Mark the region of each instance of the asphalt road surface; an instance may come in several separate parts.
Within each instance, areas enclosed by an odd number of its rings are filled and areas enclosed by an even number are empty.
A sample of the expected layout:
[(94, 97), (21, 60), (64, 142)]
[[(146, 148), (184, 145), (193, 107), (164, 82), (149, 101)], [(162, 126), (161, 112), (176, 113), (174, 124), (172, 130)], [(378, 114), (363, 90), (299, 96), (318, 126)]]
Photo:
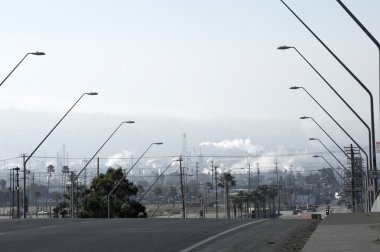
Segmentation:
[(242, 251), (294, 251), (295, 246), (294, 239), (305, 239), (303, 236), (315, 221), (310, 220), (272, 219), (263, 220), (249, 219), (218, 219), (159, 219), (37, 219), (15, 220), (0, 220), (0, 251), (123, 251)]

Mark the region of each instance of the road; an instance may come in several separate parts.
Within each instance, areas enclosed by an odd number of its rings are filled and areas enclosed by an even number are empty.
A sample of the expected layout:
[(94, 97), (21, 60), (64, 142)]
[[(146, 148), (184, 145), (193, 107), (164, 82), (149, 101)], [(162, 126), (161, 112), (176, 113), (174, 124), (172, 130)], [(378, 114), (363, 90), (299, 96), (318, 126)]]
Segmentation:
[(241, 220), (236, 219), (129, 219), (27, 219), (23, 220), (0, 220), (0, 251), (129, 251), (250, 251), (276, 251), (280, 248), (292, 246), (292, 239), (296, 236), (301, 236), (310, 226), (311, 220), (287, 220), (273, 219), (265, 220), (245, 219)]

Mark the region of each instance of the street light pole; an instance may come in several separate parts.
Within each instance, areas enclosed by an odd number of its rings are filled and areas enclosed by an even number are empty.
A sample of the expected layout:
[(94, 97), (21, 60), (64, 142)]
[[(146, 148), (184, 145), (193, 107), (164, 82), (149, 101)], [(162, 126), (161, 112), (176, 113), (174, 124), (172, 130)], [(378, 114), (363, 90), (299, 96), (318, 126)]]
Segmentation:
[[(345, 100), (319, 72), (300, 52), (296, 47), (290, 46), (281, 46), (277, 48), (280, 50), (294, 49), (303, 59), (317, 74), (327, 85), (339, 98), (353, 113), (362, 123), (366, 128), (368, 132), (369, 151), (370, 155), (369, 159), (372, 160), (372, 155), (371, 134), (371, 130), (367, 123), (363, 120), (360, 116)], [(369, 167), (368, 166), (368, 159), (367, 161), (367, 171), (369, 170), (368, 169), (372, 170), (372, 162), (369, 163)], [(290, 89), (297, 89), (294, 87)]]
[[(76, 105), (85, 95), (91, 95), (89, 96), (97, 95), (99, 94), (95, 92), (91, 92), (89, 93), (83, 93), (79, 98), (70, 108), (64, 115), (50, 131), (45, 137), (37, 146), (26, 159), (24, 157), (23, 162), (23, 173), (26, 174), (26, 165), (27, 163), (34, 154), (40, 147), (51, 134), (62, 121), (68, 114)], [(26, 199), (25, 190), (24, 188), (23, 197), (23, 201), (25, 207), (26, 204)], [(26, 218), (26, 211), (24, 211), (24, 216), (22, 217)], [(26, 181), (26, 176), (24, 174), (24, 181), (25, 179)], [(25, 185), (25, 181), (24, 182)]]
[(309, 138), (310, 141), (319, 141), (322, 145), (334, 158), (345, 170), (346, 172), (350, 172), (349, 171), (341, 162), (331, 151), (320, 139), (316, 138)]
[(0, 84), (0, 87), (8, 78), (16, 69), (24, 60), (27, 56), (31, 54), (31, 55), (35, 55), (39, 56), (41, 55), (45, 55), (45, 53), (44, 52), (40, 52), (36, 51), (38, 52), (31, 52), (26, 54), (21, 60), (13, 69), (5, 78)]
[[(341, 6), (349, 15), (356, 23), (366, 34), (376, 46), (378, 50), (379, 58), (379, 87), (380, 85), (380, 44), (376, 39), (366, 28), (354, 15), (342, 2), (341, 0), (337, 0), (337, 1)], [(377, 185), (377, 179), (375, 179), (375, 185)], [(376, 155), (376, 151), (374, 149), (374, 155)], [(379, 89), (379, 98), (380, 96), (380, 87)], [(377, 191), (375, 191), (375, 194), (377, 194)], [(379, 106), (380, 108), (380, 104), (379, 102)]]
[(174, 162), (176, 161), (180, 161), (180, 159), (173, 159), (165, 169), (159, 175), (156, 179), (144, 193), (139, 199), (137, 202), (137, 203), (141, 203), (140, 202), (150, 190), (153, 186), (161, 177), (166, 171), (173, 163)]
[(361, 151), (367, 155), (363, 148), (352, 138), (350, 134), (348, 134), (346, 130), (336, 121), (334, 117), (332, 117), (330, 113), (312, 96), (304, 87), (300, 87), (295, 86), (291, 87), (290, 88), (290, 89), (295, 90), (299, 89), (303, 89), (317, 104), (335, 123), (354, 143), (361, 149)]
[(324, 169), (320, 169), (317, 171), (322, 172), (326, 172), (334, 181), (338, 186), (339, 187), (343, 190), (341, 191), (345, 191), (345, 190), (341, 184), (340, 185), (334, 176), (333, 177), (333, 172), (331, 175), (328, 171), (330, 170), (326, 169), (322, 168)]
[[(343, 63), (327, 45), (314, 33), (298, 15), (282, 0), (280, 0), (293, 15), (302, 23), (305, 27), (325, 48), (340, 64), (357, 82), (367, 93), (369, 95), (370, 101), (370, 107), (371, 125), (371, 140), (372, 140), (370, 144), (372, 145), (372, 165), (373, 171), (377, 171), (376, 155), (375, 146), (375, 135), (374, 114), (373, 97), (371, 92), (354, 73)], [(377, 179), (374, 179), (375, 194), (377, 192), (378, 188), (378, 186)]]
[(118, 126), (106, 140), (95, 153), (87, 162), (85, 165), (75, 177), (74, 176), (71, 182), (71, 207), (72, 211), (71, 213), (71, 217), (74, 218), (74, 186), (75, 182), (83, 171), (84, 171), (93, 159), (105, 145), (118, 130), (123, 124), (131, 124), (136, 123), (133, 121), (122, 121)]
[[(361, 171), (364, 175), (366, 179), (365, 183), (367, 192), (367, 202), (368, 212), (370, 209), (370, 205), (371, 205), (373, 200), (371, 197), (371, 193), (368, 189), (369, 180), (368, 175), (369, 174), (368, 167), (368, 157), (367, 153), (363, 151), (363, 153), (366, 157), (366, 161), (367, 165), (366, 169), (366, 173), (363, 171)], [(304, 117), (300, 117), (300, 119), (310, 119), (320, 128), (341, 151), (348, 159), (352, 159), (351, 158), (336, 142), (323, 128), (319, 125), (313, 117), (309, 117), (303, 116)], [(335, 158), (336, 160), (336, 158), (332, 153), (332, 152), (328, 150), (326, 146), (323, 144), (322, 144)], [(349, 171), (345, 168), (346, 167), (341, 164), (346, 171)], [(362, 150), (362, 149), (359, 145), (358, 147)]]
[(329, 165), (342, 180), (346, 183), (348, 183), (345, 179), (345, 178), (341, 176), (339, 172), (322, 156), (320, 155), (315, 155), (312, 157), (316, 158), (320, 157), (321, 158)]
[(126, 177), (129, 173), (135, 166), (146, 153), (153, 145), (161, 145), (164, 143), (160, 142), (156, 142), (149, 145), (149, 146), (143, 153), (136, 161), (132, 166), (115, 185), (107, 196), (108, 214), (108, 218), (110, 218), (110, 197), (113, 192)]
[[(380, 82), (380, 44), (376, 39), (367, 29), (356, 17), (343, 3), (341, 0), (336, 0), (347, 13), (366, 34), (376, 46), (379, 52), (379, 84)], [(380, 88), (379, 90), (379, 98), (380, 96)], [(379, 105), (380, 107), (380, 102)], [(380, 84), (379, 85), (380, 87)]]

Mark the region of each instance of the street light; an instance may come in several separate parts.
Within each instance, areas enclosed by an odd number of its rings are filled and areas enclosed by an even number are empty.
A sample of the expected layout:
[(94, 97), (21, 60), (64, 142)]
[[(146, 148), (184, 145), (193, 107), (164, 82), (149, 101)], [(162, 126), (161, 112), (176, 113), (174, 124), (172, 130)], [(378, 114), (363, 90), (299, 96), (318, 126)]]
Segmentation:
[(169, 164), (163, 171), (150, 186), (139, 199), (137, 202), (137, 203), (141, 203), (140, 202), (150, 190), (153, 186), (161, 177), (166, 171), (173, 163), (173, 162), (178, 161), (183, 161), (179, 159), (173, 159)]
[[(335, 159), (345, 170), (346, 172), (350, 172), (348, 170), (340, 161), (327, 147), (320, 139), (316, 138), (309, 138), (310, 141), (319, 141), (323, 146)], [(347, 155), (346, 155), (347, 157), (349, 156)]]
[(317, 171), (322, 172), (326, 172), (334, 181), (344, 192), (346, 190), (341, 186), (343, 185), (339, 184), (335, 177), (335, 175), (334, 177), (332, 173), (331, 175), (328, 171), (330, 170), (326, 169), (322, 168), (324, 169), (320, 169)]
[(132, 121), (122, 121), (118, 126), (106, 140), (95, 153), (87, 162), (85, 165), (76, 176), (72, 179), (71, 184), (71, 208), (72, 210), (71, 217), (74, 218), (74, 184), (82, 172), (83, 172), (93, 159), (105, 145), (110, 139), (118, 130), (123, 124), (132, 124), (136, 122)]
[[(380, 81), (380, 44), (376, 39), (366, 28), (354, 15), (342, 2), (341, 0), (337, 0), (337, 1), (341, 6), (350, 16), (357, 24), (366, 34), (372, 41), (376, 46), (379, 52), (379, 83)], [(379, 90), (379, 98), (380, 96), (380, 88)], [(380, 107), (380, 102), (379, 105)]]
[[(316, 120), (312, 117), (301, 116), (300, 119), (311, 119), (334, 143), (341, 151), (347, 158), (351, 159), (351, 158), (336, 142), (321, 126), (322, 125), (318, 124)], [(368, 176), (369, 171), (368, 170), (368, 157), (366, 153), (366, 152), (363, 151), (366, 157), (366, 161), (367, 165), (366, 173), (362, 172), (366, 178), (365, 182), (366, 188), (368, 194), (367, 199), (367, 203), (368, 209), (370, 209), (371, 201), (372, 201), (371, 194), (368, 190), (369, 179)], [(347, 169), (341, 164), (346, 170), (347, 172)], [(313, 137), (312, 139), (308, 139), (310, 140), (314, 139)], [(360, 146), (358, 147), (362, 149)], [(325, 147), (327, 150), (326, 146)], [(330, 153), (332, 154), (331, 151)]]
[(335, 172), (345, 183), (349, 183), (345, 180), (345, 178), (341, 176), (339, 172), (322, 156), (320, 155), (315, 155), (312, 157), (317, 158), (322, 158)]
[[(282, 0), (280, 0), (293, 15), (302, 23), (305, 27), (325, 48), (340, 64), (357, 82), (367, 93), (369, 95), (370, 101), (370, 105), (371, 127), (371, 131), (372, 159), (372, 165), (373, 171), (377, 171), (376, 155), (375, 146), (375, 135), (374, 114), (373, 97), (371, 92), (355, 74), (343, 63), (327, 45), (317, 36), (295, 12)], [(377, 179), (374, 179), (374, 186), (375, 192), (377, 195), (378, 186)]]
[(161, 145), (164, 143), (160, 142), (154, 142), (155, 143), (151, 143), (149, 146), (143, 153), (136, 161), (132, 166), (124, 175), (117, 183), (112, 189), (108, 195), (107, 196), (108, 214), (108, 218), (110, 218), (110, 197), (113, 192), (126, 177), (129, 173), (139, 161), (153, 145)]
[(42, 56), (40, 55), (45, 55), (45, 53), (44, 52), (40, 52), (36, 51), (38, 52), (31, 52), (26, 54), (21, 60), (13, 69), (5, 78), (0, 84), (0, 87), (8, 78), (15, 70), (23, 61), (27, 56), (31, 54), (31, 55)]
[[(325, 133), (329, 138), (341, 151), (344, 155), (346, 155), (347, 158), (350, 158), (347, 154), (336, 142), (321, 126), (313, 117), (303, 116), (298, 119), (310, 119)], [(368, 157), (366, 153), (364, 152), (365, 156), (366, 154), (367, 166), (367, 172), (368, 170)]]
[[(346, 185), (347, 184), (349, 183), (335, 170), (335, 169), (323, 156), (319, 155), (315, 155), (312, 157), (317, 158), (322, 158), (336, 173), (342, 178)], [(354, 183), (353, 176), (351, 176), (351, 186), (352, 196), (350, 197), (352, 197), (351, 201), (352, 199), (353, 210), (354, 212), (355, 206), (355, 199), (354, 201), (355, 196), (354, 187)]]
[[(372, 160), (372, 154), (371, 135), (371, 130), (367, 124), (353, 108), (346, 102), (343, 98), (332, 86), (319, 72), (306, 58), (302, 55), (296, 47), (290, 46), (281, 46), (277, 48), (280, 50), (294, 49), (304, 60), (317, 74), (328, 86), (340, 99), (354, 114), (362, 123), (366, 128), (368, 132), (369, 151), (370, 155), (370, 160)], [(372, 169), (372, 163), (370, 163), (370, 167), (368, 167), (368, 161), (367, 164), (367, 169), (373, 170)], [(297, 88), (292, 88), (295, 89)]]
[[(25, 207), (26, 205), (26, 196), (25, 192), (26, 184), (26, 165), (27, 163), (34, 154), (44, 142), (56, 128), (68, 114), (76, 105), (85, 95), (89, 95), (91, 96), (98, 95), (98, 93), (94, 92), (91, 92), (87, 93), (83, 93), (79, 98), (70, 108), (58, 122), (50, 131), (45, 137), (31, 153), (25, 160), (25, 156), (24, 155), (23, 166), (23, 173), (24, 177), (23, 182), (24, 186), (23, 195), (23, 201)], [(24, 211), (24, 216), (22, 217), (26, 218), (26, 211)]]
[[(351, 136), (331, 115), (314, 97), (303, 87), (294, 86), (289, 88), (292, 90), (303, 89), (317, 104), (335, 123), (354, 143), (358, 146), (363, 153), (367, 156), (367, 154), (364, 150)], [(306, 119), (301, 117), (300, 119)], [(371, 153), (370, 154), (371, 156)]]

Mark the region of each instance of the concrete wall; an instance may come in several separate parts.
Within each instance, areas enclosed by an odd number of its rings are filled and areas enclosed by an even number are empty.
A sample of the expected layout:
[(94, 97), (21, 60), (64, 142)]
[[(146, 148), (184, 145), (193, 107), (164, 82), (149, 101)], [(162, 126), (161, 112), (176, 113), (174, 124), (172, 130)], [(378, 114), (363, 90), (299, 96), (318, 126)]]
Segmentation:
[(373, 205), (372, 204), (371, 212), (380, 212), (380, 196), (378, 195)]

